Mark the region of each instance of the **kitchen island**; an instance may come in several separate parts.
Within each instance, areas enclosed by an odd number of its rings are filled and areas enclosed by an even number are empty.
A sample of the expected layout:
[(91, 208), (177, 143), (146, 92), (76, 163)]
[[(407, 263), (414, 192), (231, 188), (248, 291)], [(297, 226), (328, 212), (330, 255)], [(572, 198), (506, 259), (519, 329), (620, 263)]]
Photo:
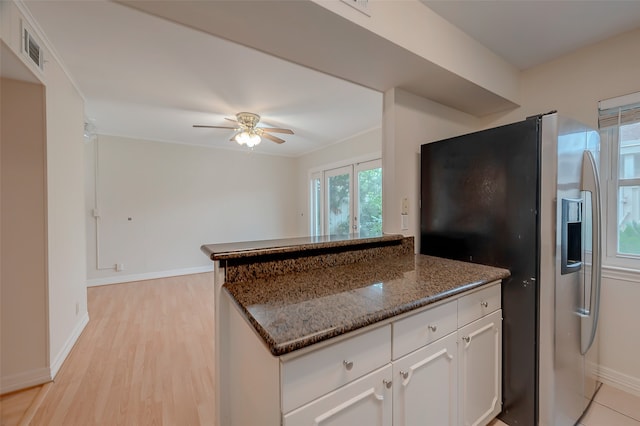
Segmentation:
[[(434, 372), (448, 372), (438, 393), (446, 396), (444, 412), (448, 424), (458, 424), (458, 343), (462, 338), (470, 348), (471, 334), (459, 331), (476, 321), (491, 320), (482, 328), (493, 343), (493, 364), (487, 367), (498, 377), (492, 377), (495, 396), (490, 417), (500, 411), (499, 387), (501, 319), (499, 281), (509, 275), (508, 270), (414, 254), (413, 239), (393, 234), (371, 238), (347, 237), (304, 238), (203, 246), (202, 250), (214, 261), (216, 296), (216, 343), (217, 411), (220, 425), (270, 424), (310, 424), (307, 419), (314, 418), (317, 424), (347, 424), (356, 421), (362, 424), (410, 424), (411, 408), (404, 414), (394, 408), (409, 392), (406, 386), (413, 379), (403, 363), (439, 347), (443, 365), (433, 362)], [(406, 389), (400, 394), (401, 385), (393, 386), (393, 378), (404, 377)], [(363, 389), (369, 390), (368, 397), (352, 399)], [(437, 377), (430, 375), (427, 383), (437, 383)], [(420, 382), (417, 369), (412, 382)], [(356, 404), (344, 406), (345, 400)]]

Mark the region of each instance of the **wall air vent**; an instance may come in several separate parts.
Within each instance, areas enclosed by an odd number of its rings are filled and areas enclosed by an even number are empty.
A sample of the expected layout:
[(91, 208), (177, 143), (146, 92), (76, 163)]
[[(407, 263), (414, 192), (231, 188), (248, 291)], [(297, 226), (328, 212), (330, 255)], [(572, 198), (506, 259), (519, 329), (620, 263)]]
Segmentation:
[(30, 29), (23, 25), (23, 52), (29, 59), (34, 64), (41, 70), (43, 69), (43, 51), (41, 47), (41, 43), (35, 37)]
[(368, 0), (341, 0), (342, 2), (347, 4), (369, 17), (371, 16), (369, 10), (368, 4)]

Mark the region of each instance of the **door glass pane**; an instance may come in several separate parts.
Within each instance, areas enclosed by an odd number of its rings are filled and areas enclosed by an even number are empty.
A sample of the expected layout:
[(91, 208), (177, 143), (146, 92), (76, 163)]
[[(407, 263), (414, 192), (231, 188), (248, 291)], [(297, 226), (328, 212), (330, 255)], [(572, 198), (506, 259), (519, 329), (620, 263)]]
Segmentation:
[(618, 252), (624, 254), (640, 255), (640, 186), (622, 186), (619, 188), (618, 209)]
[(326, 179), (327, 185), (327, 199), (328, 203), (327, 220), (327, 230), (329, 235), (348, 235), (350, 232), (350, 198), (351, 172), (339, 174), (328, 174)]
[(382, 234), (382, 171), (381, 167), (365, 170), (358, 171), (358, 222), (360, 235), (364, 237), (378, 235)]
[(321, 183), (321, 177), (313, 177), (311, 180), (311, 209), (312, 213), (311, 222), (311, 236), (317, 236), (322, 235), (322, 231), (321, 226), (322, 222)]

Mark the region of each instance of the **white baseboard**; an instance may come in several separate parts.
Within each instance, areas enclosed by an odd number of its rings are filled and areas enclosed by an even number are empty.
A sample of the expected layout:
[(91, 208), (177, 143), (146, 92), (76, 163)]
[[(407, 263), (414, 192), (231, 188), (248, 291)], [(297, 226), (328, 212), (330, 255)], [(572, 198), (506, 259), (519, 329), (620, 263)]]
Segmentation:
[(634, 377), (600, 365), (597, 369), (600, 380), (604, 383), (621, 390), (633, 395), (640, 397), (640, 378)]
[(56, 376), (63, 363), (71, 351), (74, 345), (80, 336), (80, 335), (88, 323), (89, 321), (89, 315), (87, 311), (80, 320), (67, 340), (61, 350), (58, 354), (53, 360), (50, 367), (52, 380)]
[(49, 368), (44, 367), (8, 376), (4, 376), (0, 377), (0, 394), (4, 394), (49, 382), (53, 379)]
[(113, 284), (115, 284), (136, 281), (140, 281), (154, 279), (194, 274), (204, 273), (213, 271), (213, 261), (211, 265), (196, 267), (154, 272), (135, 274), (113, 276), (101, 278), (87, 279), (87, 287)]

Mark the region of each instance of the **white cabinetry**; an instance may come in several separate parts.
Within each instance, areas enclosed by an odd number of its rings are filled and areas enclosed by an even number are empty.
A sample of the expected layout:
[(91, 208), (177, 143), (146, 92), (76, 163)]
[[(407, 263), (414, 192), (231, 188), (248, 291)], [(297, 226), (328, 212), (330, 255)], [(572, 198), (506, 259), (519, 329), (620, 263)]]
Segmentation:
[(502, 311), (498, 310), (491, 314), (467, 325), (457, 332), (460, 339), (459, 361), (460, 369), (459, 406), (460, 424), (465, 426), (478, 425), (485, 425), (501, 411), (501, 348), (502, 336), (501, 317)]
[(457, 299), (449, 302), (433, 307), (427, 309), (415, 314), (393, 322), (393, 358), (397, 359), (415, 350), (439, 339), (457, 330)]
[(229, 403), (221, 406), (223, 426), (257, 424), (268, 426), (343, 426), (401, 426), (426, 425), (449, 426), (466, 425), (483, 426), (501, 411), (501, 332), (500, 283), (490, 286), (423, 309), (414, 314), (385, 321), (363, 332), (358, 332), (319, 345), (318, 349), (310, 348), (278, 358), (273, 358), (236, 309), (230, 309), (231, 333), (234, 337), (226, 349), (231, 354), (227, 392)]
[(314, 399), (388, 364), (391, 359), (391, 325), (386, 325), (319, 349), (281, 363), (282, 409), (286, 413)]
[(379, 426), (392, 426), (392, 398), (391, 367), (388, 363), (386, 366), (303, 406), (285, 415), (283, 421), (283, 426), (352, 426), (356, 425)]
[(500, 285), (497, 284), (463, 296), (458, 299), (426, 310), (393, 323), (394, 426), (409, 426), (431, 424), (440, 426), (471, 425), (478, 426), (485, 425), (501, 411), (501, 334)]
[(458, 367), (456, 333), (451, 333), (445, 337), (393, 362), (393, 424), (409, 426), (431, 424), (441, 426), (456, 426), (458, 411), (457, 401), (458, 379)]

